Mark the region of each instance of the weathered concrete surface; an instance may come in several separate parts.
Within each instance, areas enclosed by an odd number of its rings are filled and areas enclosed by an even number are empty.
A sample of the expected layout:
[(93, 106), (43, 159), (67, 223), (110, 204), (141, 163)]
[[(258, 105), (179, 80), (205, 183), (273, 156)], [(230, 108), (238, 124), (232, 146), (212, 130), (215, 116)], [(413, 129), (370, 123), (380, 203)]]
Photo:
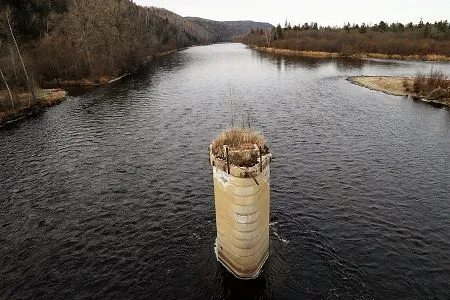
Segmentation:
[[(256, 278), (269, 255), (269, 225), (270, 203), (270, 163), (271, 153), (262, 157), (263, 164), (250, 168), (239, 168), (235, 166), (231, 169), (229, 175), (227, 168), (221, 169), (213, 165), (213, 174), (217, 232), (216, 245), (216, 254), (219, 261), (231, 272), (239, 278), (247, 279)], [(249, 177), (237, 177), (246, 173)], [(234, 170), (236, 177), (232, 174), (231, 170)], [(211, 164), (216, 160), (212, 159)]]

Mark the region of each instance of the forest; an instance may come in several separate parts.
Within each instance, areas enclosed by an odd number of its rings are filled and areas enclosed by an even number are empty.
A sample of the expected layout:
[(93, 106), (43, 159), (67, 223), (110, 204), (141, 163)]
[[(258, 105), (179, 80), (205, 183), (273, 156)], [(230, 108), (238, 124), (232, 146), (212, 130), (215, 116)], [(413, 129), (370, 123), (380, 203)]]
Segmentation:
[(373, 54), (398, 55), (402, 57), (415, 56), (420, 58), (432, 54), (450, 57), (450, 24), (446, 21), (440, 21), (432, 23), (421, 21), (417, 24), (387, 23), (383, 21), (373, 25), (361, 24), (346, 24), (342, 27), (320, 26), (316, 23), (306, 23), (292, 26), (287, 20), (283, 28), (280, 24), (269, 30), (258, 29), (253, 30), (243, 38), (244, 43), (255, 46), (285, 49), (300, 51), (318, 51), (338, 53), (344, 56), (349, 56), (357, 54)]

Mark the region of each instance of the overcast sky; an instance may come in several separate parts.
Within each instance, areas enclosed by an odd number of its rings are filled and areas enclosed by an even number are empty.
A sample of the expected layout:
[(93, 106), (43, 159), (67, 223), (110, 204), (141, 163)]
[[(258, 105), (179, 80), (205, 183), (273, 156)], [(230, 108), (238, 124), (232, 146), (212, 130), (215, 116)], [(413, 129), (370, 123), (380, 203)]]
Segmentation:
[(450, 19), (450, 0), (377, 0), (359, 1), (341, 0), (329, 1), (319, 0), (301, 1), (273, 0), (269, 1), (263, 0), (258, 1), (236, 0), (215, 1), (211, 0), (133, 0), (140, 5), (161, 7), (172, 11), (182, 16), (193, 16), (222, 21), (227, 20), (248, 20), (268, 22), (274, 25), (278, 23), (284, 24), (286, 19), (293, 24), (302, 24), (306, 22), (317, 22), (321, 25), (335, 25), (342, 26), (344, 22), (373, 24), (383, 20), (389, 22), (418, 23), (422, 17), (424, 22)]

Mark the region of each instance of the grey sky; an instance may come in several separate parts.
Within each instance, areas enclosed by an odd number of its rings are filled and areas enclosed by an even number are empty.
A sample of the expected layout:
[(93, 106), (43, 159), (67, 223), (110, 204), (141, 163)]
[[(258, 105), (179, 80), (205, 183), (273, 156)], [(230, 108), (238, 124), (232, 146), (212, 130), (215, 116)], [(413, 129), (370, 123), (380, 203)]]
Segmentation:
[(417, 23), (422, 17), (424, 22), (450, 19), (450, 0), (422, 0), (418, 1), (394, 0), (354, 1), (346, 0), (326, 1), (322, 0), (304, 1), (289, 1), (285, 0), (257, 1), (234, 0), (220, 1), (196, 0), (134, 0), (138, 5), (153, 6), (165, 8), (183, 16), (193, 16), (216, 20), (248, 20), (269, 22), (275, 25), (279, 23), (284, 24), (286, 19), (293, 24), (309, 22), (317, 22), (321, 25), (337, 25), (342, 26), (344, 22), (373, 24), (383, 20), (388, 22)]

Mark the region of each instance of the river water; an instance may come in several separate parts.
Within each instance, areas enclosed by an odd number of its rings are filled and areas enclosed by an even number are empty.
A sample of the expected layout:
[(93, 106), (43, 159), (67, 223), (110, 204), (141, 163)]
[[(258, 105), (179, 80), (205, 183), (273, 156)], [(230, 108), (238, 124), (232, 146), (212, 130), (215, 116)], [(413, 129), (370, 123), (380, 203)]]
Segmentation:
[[(66, 101), (34, 117), (0, 130), (0, 298), (85, 298), (210, 299), (222, 298), (329, 299), (448, 299), (450, 291), (450, 111), (424, 103), (365, 89), (345, 81), (348, 75), (412, 75), (435, 68), (450, 74), (450, 64), (375, 60), (308, 59), (277, 56), (257, 52), (239, 44), (218, 44), (187, 49), (156, 60), (143, 71), (111, 85), (71, 95)], [(270, 256), (259, 278), (251, 281), (238, 281), (217, 262), (214, 254), (215, 222), (211, 168), (208, 163), (208, 145), (216, 135), (231, 123), (230, 93), (236, 114), (235, 123), (240, 124), (249, 118), (252, 127), (263, 132), (269, 141), (272, 153)]]

